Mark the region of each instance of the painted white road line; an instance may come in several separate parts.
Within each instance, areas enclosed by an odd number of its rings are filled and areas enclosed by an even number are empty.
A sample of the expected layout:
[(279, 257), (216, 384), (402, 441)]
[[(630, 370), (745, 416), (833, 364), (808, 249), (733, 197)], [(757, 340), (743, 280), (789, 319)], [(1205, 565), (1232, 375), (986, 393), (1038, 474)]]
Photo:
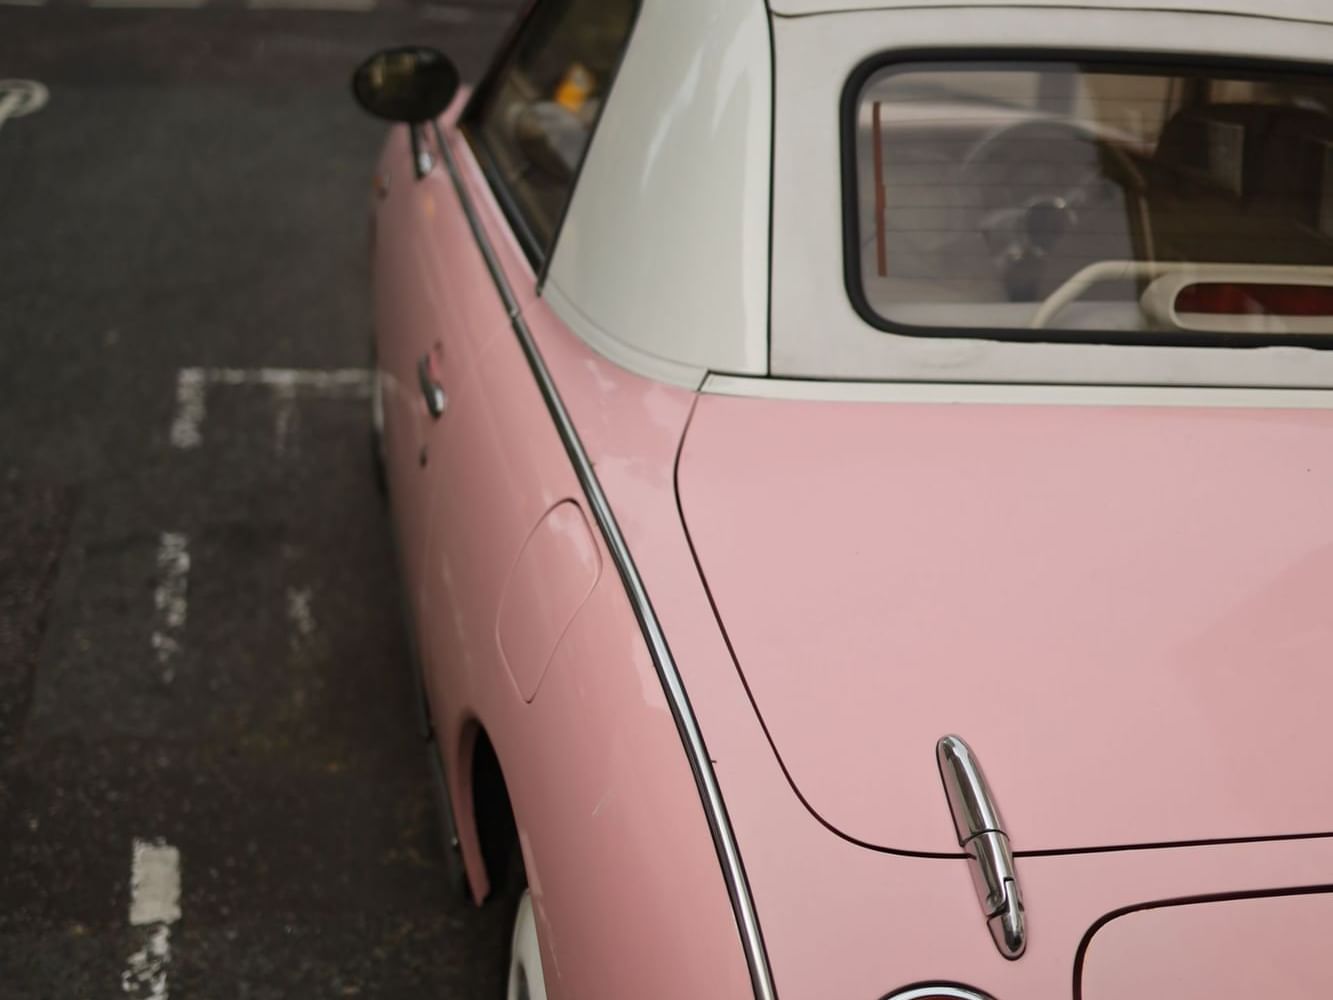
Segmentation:
[(45, 86), (37, 81), (18, 79), (0, 79), (0, 128), (9, 119), (22, 117), (40, 110), (49, 101), (49, 92)]
[(172, 445), (184, 449), (198, 447), (203, 441), (203, 426), (207, 413), (206, 396), (209, 386), (266, 386), (274, 395), (278, 408), (275, 420), (275, 436), (280, 451), (286, 447), (294, 417), (283, 415), (285, 407), (299, 394), (309, 394), (326, 397), (368, 398), (371, 392), (373, 373), (364, 369), (305, 369), (269, 368), (247, 369), (190, 367), (177, 372), (176, 407), (169, 434)]
[(297, 644), (313, 635), (316, 627), (311, 609), (312, 593), (310, 587), (300, 588), (288, 587), (287, 592), (287, 614), (292, 629), (293, 643)]
[(159, 925), (149, 933), (143, 947), (129, 956), (126, 963), (126, 968), (122, 973), (122, 992), (136, 1000), (169, 1000), (167, 976), (170, 959), (170, 928), (166, 925)]
[(301, 369), (279, 368), (240, 369), (230, 368), (192, 369), (202, 372), (209, 383), (228, 385), (260, 385), (272, 387), (290, 387), (321, 392), (332, 392), (347, 390), (357, 393), (368, 393), (372, 375), (367, 369)]
[(157, 571), (157, 583), (154, 594), (156, 616), (151, 642), (159, 664), (163, 669), (163, 680), (169, 683), (175, 677), (171, 661), (180, 651), (182, 634), (188, 614), (188, 579), (190, 560), (187, 537), (182, 533), (166, 532), (161, 535), (156, 559)]
[(181, 918), (180, 897), (181, 884), (179, 850), (161, 840), (149, 841), (135, 839), (133, 846), (131, 864), (131, 895), (128, 921), (136, 930), (142, 946), (128, 957), (121, 978), (122, 992), (135, 1000), (169, 1000), (168, 975), (171, 960), (170, 927)]
[(131, 896), (129, 919), (131, 926), (143, 926), (151, 924), (172, 924), (181, 918), (180, 900), (181, 883), (180, 872), (180, 858), (178, 849), (161, 840), (149, 841), (136, 839), (133, 844), (131, 874)]
[(171, 443), (179, 448), (190, 448), (198, 446), (202, 442), (201, 428), (205, 415), (205, 400), (206, 376), (202, 369), (188, 368), (178, 372), (176, 392), (176, 411), (170, 432)]

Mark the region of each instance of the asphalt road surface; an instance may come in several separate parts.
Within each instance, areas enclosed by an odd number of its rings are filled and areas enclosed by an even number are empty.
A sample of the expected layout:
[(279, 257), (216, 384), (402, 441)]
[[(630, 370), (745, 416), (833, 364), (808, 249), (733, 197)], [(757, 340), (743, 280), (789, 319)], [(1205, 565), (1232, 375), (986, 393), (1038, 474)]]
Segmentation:
[(499, 998), (496, 965), (508, 929), (448, 893), (422, 741), (416, 734), (390, 537), (368, 462), (366, 389), (370, 311), (365, 254), (371, 167), (384, 130), (352, 107), (345, 82), (350, 68), (377, 45), (411, 39), (443, 47), (474, 80), (509, 19), (512, 4), (481, 2), (417, 8), (398, 0), (353, 13), (257, 10), (216, 0), (199, 9), (129, 10), (52, 0), (44, 5), (0, 6), (0, 79), (39, 80), (50, 96), (42, 109), (0, 121), (0, 996), (26, 998)]

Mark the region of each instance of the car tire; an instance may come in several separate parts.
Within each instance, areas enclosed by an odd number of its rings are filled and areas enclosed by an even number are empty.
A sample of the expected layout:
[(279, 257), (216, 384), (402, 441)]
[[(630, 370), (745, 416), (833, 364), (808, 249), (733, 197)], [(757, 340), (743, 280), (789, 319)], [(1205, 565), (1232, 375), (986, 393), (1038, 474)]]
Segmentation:
[(529, 890), (525, 888), (519, 898), (513, 922), (506, 1000), (546, 1000), (547, 995), (544, 981), (536, 921)]

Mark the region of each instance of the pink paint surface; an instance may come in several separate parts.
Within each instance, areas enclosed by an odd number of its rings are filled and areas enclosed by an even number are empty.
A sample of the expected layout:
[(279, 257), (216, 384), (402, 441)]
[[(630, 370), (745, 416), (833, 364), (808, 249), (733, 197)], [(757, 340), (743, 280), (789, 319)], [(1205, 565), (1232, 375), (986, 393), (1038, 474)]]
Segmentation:
[[(673, 475), (676, 445), (696, 397), (626, 373), (579, 342), (538, 298), (524, 311), (590, 451), (664, 627), (713, 758), (753, 891), (779, 995), (785, 1000), (880, 997), (910, 983), (939, 980), (971, 984), (1002, 1000), (1068, 1000), (1074, 958), (1088, 929), (1107, 912), (1153, 900), (1319, 883), (1333, 870), (1333, 839), (1129, 851), (1017, 860), (1032, 932), (1028, 953), (1017, 963), (1000, 957), (986, 929), (966, 861), (914, 858), (863, 848), (830, 831), (797, 797), (774, 755), (712, 614), (677, 511)], [(699, 996), (748, 998), (752, 995), (727, 958), (740, 955), (733, 931), (724, 933), (721, 948), (705, 953), (696, 949), (720, 931), (716, 909), (693, 910), (698, 899), (714, 900), (704, 871), (690, 867), (695, 882), (663, 882), (677, 855), (652, 856), (635, 869), (631, 851), (609, 856), (634, 872), (644, 898), (663, 899), (687, 920), (709, 918), (714, 930), (677, 936), (676, 947), (693, 962), (717, 963), (715, 979)], [(931, 743), (920, 756), (927, 780), (921, 802), (898, 804), (948, 824), (948, 812), (934, 770)], [(639, 694), (628, 699), (626, 687), (606, 691), (606, 706), (655, 703), (661, 687), (647, 662), (634, 660)], [(561, 828), (572, 840), (552, 851), (547, 869), (572, 879), (589, 853), (578, 848), (577, 823)], [(600, 641), (592, 632), (571, 633), (557, 654), (588, 669)], [(751, 450), (718, 475), (724, 485), (757, 474), (753, 447), (767, 432), (752, 428)], [(635, 830), (649, 843), (651, 826), (675, 815), (666, 793), (679, 793), (675, 782), (664, 782), (658, 818)], [(584, 895), (579, 908), (552, 916), (557, 923), (585, 913), (583, 928), (593, 928), (593, 911), (605, 904)], [(670, 825), (682, 848), (697, 845), (689, 835), (702, 815)], [(597, 988), (601, 977), (587, 969), (580, 997), (618, 996)], [(881, 760), (875, 780), (877, 790), (906, 765)], [(763, 408), (791, 407), (786, 423), (798, 424), (807, 404), (755, 403)], [(584, 767), (602, 761), (591, 742), (579, 741)], [(565, 929), (565, 945), (577, 940), (595, 955), (598, 942)], [(1092, 791), (1084, 787), (1069, 793), (1070, 808), (1078, 808)], [(707, 396), (696, 401), (701, 411), (729, 401)], [(616, 958), (616, 975), (632, 981), (633, 971)], [(1218, 992), (1219, 1000), (1251, 1000), (1251, 994)], [(550, 667), (550, 677), (568, 677), (559, 661)], [(556, 710), (587, 712), (581, 700)], [(557, 688), (545, 686), (535, 706)]]
[(957, 732), (972, 744), (987, 772), (1018, 852), (1333, 831), (1333, 786), (1324, 779), (1324, 722), (1333, 685), (1333, 414), (1328, 411), (798, 403), (707, 397), (700, 400), (683, 450), (679, 489), (689, 529), (757, 707), (797, 788), (819, 815), (851, 837), (901, 850), (954, 853), (958, 848), (932, 755), (938, 737)]
[(1082, 972), (1082, 1000), (1179, 1000), (1182, 996), (1308, 998), (1333, 996), (1333, 959), (1328, 946), (1328, 928), (1333, 922), (1333, 894), (1318, 894), (1225, 900), (1136, 911), (1116, 917), (1097, 930), (1088, 944)]
[[(1004, 1000), (1069, 998), (1074, 957), (1089, 928), (1107, 912), (1156, 900), (1326, 883), (1333, 868), (1333, 838), (1017, 859), (1033, 937), (1022, 961), (1005, 962), (990, 941), (965, 861), (902, 856), (859, 846), (828, 828), (919, 849), (957, 851), (933, 758), (934, 739), (950, 730), (968, 737), (985, 764), (1018, 849), (1265, 827), (1298, 828), (1331, 812), (1317, 745), (1329, 633), (1321, 611), (1329, 586), (1330, 417), (1322, 412), (833, 405), (703, 397), (626, 373), (573, 336), (535, 292), (535, 279), (463, 142), (453, 144), (478, 213), (592, 459), (663, 624), (723, 788), (782, 1000), (872, 999), (923, 979), (970, 983)], [(581, 492), (451, 189), (443, 177), (412, 185), (404, 145), (394, 140), (390, 199), (380, 223), (406, 227), (416, 251), (384, 257), (379, 331), (409, 334), (380, 360), (397, 389), (390, 476), (415, 513), (397, 525), (420, 573), (419, 628), (430, 696), (475, 891), (488, 889), (469, 815), (471, 741), (483, 726), (496, 748), (518, 820), (552, 1000), (752, 996), (731, 908), (696, 789), (657, 676), (600, 536), (591, 536), (603, 570), (577, 609), (538, 594), (513, 589), (527, 547), (548, 512), (582, 506)], [(1183, 915), (1180, 922), (1104, 937), (1088, 950), (1096, 1000), (1135, 1000), (1196, 971), (1233, 932)], [(440, 332), (450, 406), (438, 422), (422, 413), (411, 365)], [(677, 506), (675, 462), (683, 438), (680, 483), (685, 515), (740, 663), (733, 661), (699, 575)], [(1274, 984), (1273, 995), (1307, 996), (1323, 958), (1305, 950)], [(582, 579), (584, 545), (549, 544), (537, 560), (561, 578)], [(1270, 911), (1295, 940), (1322, 912)], [(1251, 1000), (1214, 975), (1210, 996)], [(1180, 948), (1147, 946), (1159, 932)]]
[[(406, 189), (439, 191), (432, 205), (443, 231), (432, 236), (448, 249), (448, 268), (431, 273), (405, 266), (386, 279), (385, 295), (403, 298), (408, 329), (434, 329), (447, 355), (456, 340), (471, 362), (447, 372), (450, 403), (441, 419), (422, 424), (426, 465), (410, 450), (391, 466), (392, 489), (410, 492), (429, 514), (400, 537), (400, 548), (417, 548), (421, 577), (417, 631), (432, 715), (459, 826), (462, 853), (476, 897), (490, 891), (472, 813), (472, 753), (481, 731), (494, 746), (512, 805), (538, 926), (548, 995), (554, 1000), (610, 998), (745, 997), (750, 987), (736, 927), (687, 759), (632, 609), (599, 535), (589, 531), (579, 483), (448, 179), (440, 175), (438, 188)], [(607, 415), (608, 427), (622, 426), (634, 450), (630, 465), (670, 495), (670, 468), (693, 398), (689, 393), (663, 393), (648, 383), (618, 394), (606, 385), (597, 397), (630, 407)], [(463, 139), (448, 130), (465, 184), (520, 307), (544, 317), (533, 274)], [(654, 410), (648, 420), (627, 419), (646, 396)], [(403, 394), (410, 399), (416, 387), (405, 377)]]
[(501, 597), (497, 620), (497, 637), (507, 667), (525, 701), (532, 701), (556, 646), (596, 584), (600, 572), (601, 558), (592, 534), (577, 503), (565, 500), (548, 512), (526, 542)]

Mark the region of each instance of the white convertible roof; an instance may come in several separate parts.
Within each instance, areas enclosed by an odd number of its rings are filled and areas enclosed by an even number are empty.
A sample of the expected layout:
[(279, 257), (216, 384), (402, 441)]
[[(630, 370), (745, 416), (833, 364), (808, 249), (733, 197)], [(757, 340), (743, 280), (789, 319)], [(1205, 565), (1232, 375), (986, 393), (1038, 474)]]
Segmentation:
[[(541, 296), (575, 334), (623, 368), (659, 380), (697, 388), (708, 374), (838, 377), (858, 368), (859, 346), (840, 354), (831, 336), (845, 322), (847, 337), (871, 351), (901, 350), (917, 366), (901, 377), (936, 379), (958, 354), (1023, 354), (1011, 372), (987, 361), (983, 380), (1062, 381), (1073, 369), (1060, 352), (1074, 353), (1100, 383), (1127, 352), (1119, 347), (995, 344), (940, 338), (891, 338), (857, 318), (844, 289), (838, 105), (848, 76), (864, 59), (888, 48), (1017, 45), (1325, 61), (1332, 50), (1333, 0), (766, 0), (642, 0), (638, 19), (586, 157), (546, 272)], [(1305, 383), (1310, 363), (1304, 352), (1264, 353), (1283, 365), (1273, 384)], [(1161, 351), (1144, 347), (1142, 368), (1112, 380), (1165, 382)], [(1259, 384), (1251, 354), (1225, 353), (1247, 384)], [(1333, 385), (1333, 352), (1327, 352), (1328, 373), (1321, 384)], [(1177, 349), (1169, 363), (1180, 367), (1186, 352)], [(1179, 378), (1206, 382), (1191, 368)]]
[(542, 296), (578, 336), (624, 367), (663, 381), (697, 387), (708, 370), (761, 375), (767, 369), (769, 233), (772, 95), (771, 40), (768, 12), (761, 0), (643, 0), (635, 29), (590, 146), (550, 263)]
[(1333, 24), (1333, 3), (1328, 0), (1157, 0), (1009, 0), (769, 0), (770, 9), (778, 15), (802, 15), (840, 11), (901, 8), (917, 8), (932, 9), (966, 7), (1039, 7), (1181, 12), (1218, 13)]

